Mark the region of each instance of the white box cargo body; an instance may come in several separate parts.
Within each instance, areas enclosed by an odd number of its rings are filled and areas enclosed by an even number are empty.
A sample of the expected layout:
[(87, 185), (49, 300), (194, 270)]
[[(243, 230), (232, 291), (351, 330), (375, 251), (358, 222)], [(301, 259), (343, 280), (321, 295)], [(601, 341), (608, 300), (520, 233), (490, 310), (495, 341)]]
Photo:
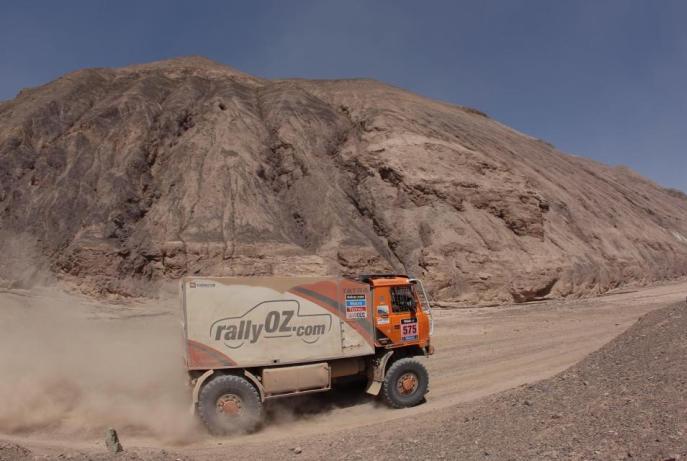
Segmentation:
[(184, 326), (187, 344), (187, 367), (191, 370), (203, 370), (240, 367), (246, 368), (321, 361), (374, 354), (374, 328), (370, 288), (368, 284), (342, 278), (253, 277), (249, 278), (232, 277), (220, 278), (193, 277), (183, 279), (181, 292), (184, 315)]

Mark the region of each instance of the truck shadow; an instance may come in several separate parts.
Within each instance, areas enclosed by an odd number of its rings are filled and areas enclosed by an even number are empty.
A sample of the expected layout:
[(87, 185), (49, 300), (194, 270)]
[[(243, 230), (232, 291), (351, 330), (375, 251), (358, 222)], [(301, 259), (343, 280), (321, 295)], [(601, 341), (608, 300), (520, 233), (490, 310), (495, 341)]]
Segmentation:
[(290, 420), (289, 416), (300, 418), (306, 418), (328, 413), (334, 410), (353, 407), (368, 404), (380, 404), (377, 398), (366, 393), (366, 382), (354, 382), (336, 385), (329, 391), (266, 401), (264, 409), (267, 422), (276, 423)]

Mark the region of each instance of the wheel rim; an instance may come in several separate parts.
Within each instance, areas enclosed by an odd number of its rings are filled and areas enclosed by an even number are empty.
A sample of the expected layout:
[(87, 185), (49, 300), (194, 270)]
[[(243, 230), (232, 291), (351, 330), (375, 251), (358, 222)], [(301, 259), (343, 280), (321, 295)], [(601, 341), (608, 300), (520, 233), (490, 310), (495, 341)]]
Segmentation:
[(242, 405), (242, 401), (240, 397), (234, 394), (224, 394), (217, 399), (216, 405), (217, 413), (228, 416), (240, 416), (243, 411)]
[(419, 381), (417, 375), (411, 372), (407, 372), (400, 376), (397, 382), (397, 389), (401, 395), (405, 396), (413, 394), (417, 390), (419, 385)]

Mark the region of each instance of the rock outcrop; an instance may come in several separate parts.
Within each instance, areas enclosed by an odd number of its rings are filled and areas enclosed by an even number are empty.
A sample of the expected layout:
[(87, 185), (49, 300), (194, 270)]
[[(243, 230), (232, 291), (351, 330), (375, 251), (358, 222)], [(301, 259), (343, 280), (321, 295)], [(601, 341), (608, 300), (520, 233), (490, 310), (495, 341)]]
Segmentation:
[(182, 58), (125, 68), (80, 70), (40, 87), (24, 90), (14, 99), (0, 104), (0, 231), (27, 234), (34, 238), (57, 274), (93, 292), (131, 294), (140, 283), (192, 274), (238, 275), (367, 273), (377, 271), (403, 271), (426, 278), (435, 298), (461, 303), (515, 301), (602, 292), (628, 282), (647, 282), (687, 275), (687, 198), (680, 192), (664, 189), (625, 168), (611, 167), (556, 151), (550, 144), (517, 132), (472, 109), (430, 100), (374, 80), (261, 80), (202, 58)]

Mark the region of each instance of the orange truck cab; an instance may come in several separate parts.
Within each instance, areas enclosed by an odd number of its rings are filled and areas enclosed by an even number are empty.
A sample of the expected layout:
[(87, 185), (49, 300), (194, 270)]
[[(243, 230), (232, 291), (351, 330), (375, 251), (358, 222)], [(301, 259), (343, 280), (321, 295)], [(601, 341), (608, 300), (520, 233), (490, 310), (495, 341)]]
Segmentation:
[[(370, 367), (368, 394), (387, 396), (394, 393), (391, 389), (383, 388), (393, 373), (389, 365), (400, 361), (399, 365), (405, 365), (407, 361), (412, 367), (419, 364), (411, 358), (420, 355), (428, 356), (434, 354), (434, 348), (431, 344), (431, 336), (433, 332), (433, 320), (428, 296), (421, 281), (404, 275), (390, 274), (361, 275), (357, 279), (371, 287), (371, 300), (374, 319), (376, 352), (374, 366)], [(385, 398), (388, 404), (395, 407), (401, 406)], [(403, 375), (397, 380), (403, 382)], [(427, 373), (423, 368), (420, 374)], [(418, 373), (411, 373), (413, 377)]]
[(426, 299), (420, 282), (405, 276), (367, 276), (367, 280), (372, 288), (372, 303), (375, 320), (376, 342), (378, 347), (393, 348), (415, 345), (422, 349), (427, 349), (430, 345), (430, 335), (432, 328), (431, 312), (428, 306), (423, 306), (422, 299)]

